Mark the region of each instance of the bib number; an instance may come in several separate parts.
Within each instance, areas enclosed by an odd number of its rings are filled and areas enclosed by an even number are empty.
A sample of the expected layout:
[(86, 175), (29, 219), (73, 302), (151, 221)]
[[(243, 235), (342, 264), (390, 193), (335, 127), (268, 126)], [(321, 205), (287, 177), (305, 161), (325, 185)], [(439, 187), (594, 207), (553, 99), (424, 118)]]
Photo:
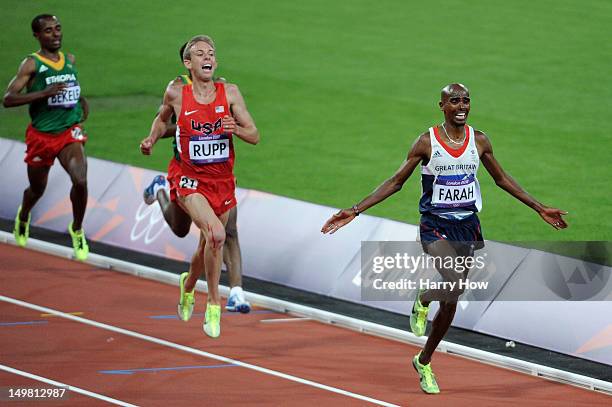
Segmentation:
[(49, 107), (66, 108), (73, 108), (78, 102), (80, 98), (81, 89), (79, 83), (67, 83), (68, 87), (64, 89), (64, 91), (48, 98), (47, 102)]
[(212, 135), (208, 136), (192, 136), (189, 141), (189, 156), (192, 163), (197, 164), (202, 164), (219, 163), (228, 161), (230, 156), (230, 142), (227, 135)]
[(71, 129), (71, 135), (73, 139), (81, 141), (84, 139), (84, 135), (82, 129), (78, 126)]
[(474, 175), (470, 174), (461, 178), (454, 176), (439, 176), (433, 186), (432, 205), (439, 208), (454, 208), (471, 206), (476, 203), (476, 183)]
[(198, 181), (194, 179), (185, 176), (181, 176), (179, 184), (179, 188), (190, 189), (194, 190), (197, 189), (198, 183)]

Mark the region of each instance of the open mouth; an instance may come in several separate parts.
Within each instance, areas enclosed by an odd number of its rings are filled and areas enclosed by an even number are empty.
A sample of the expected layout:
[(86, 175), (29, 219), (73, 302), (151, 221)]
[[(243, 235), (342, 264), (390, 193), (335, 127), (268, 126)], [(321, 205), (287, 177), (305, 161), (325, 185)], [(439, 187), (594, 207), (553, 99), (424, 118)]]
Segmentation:
[(458, 120), (465, 120), (467, 116), (467, 113), (465, 112), (460, 112), (456, 114), (455, 117)]
[(212, 71), (212, 64), (206, 64), (202, 66), (202, 69), (206, 71)]

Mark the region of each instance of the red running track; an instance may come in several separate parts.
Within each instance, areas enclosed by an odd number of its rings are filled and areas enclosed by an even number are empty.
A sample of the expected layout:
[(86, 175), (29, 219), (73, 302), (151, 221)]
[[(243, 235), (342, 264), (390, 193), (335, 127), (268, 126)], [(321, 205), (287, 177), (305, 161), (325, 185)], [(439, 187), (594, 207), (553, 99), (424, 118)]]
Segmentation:
[[(433, 396), (422, 393), (409, 359), (419, 351), (416, 347), (312, 321), (261, 323), (262, 320), (291, 317), (284, 314), (255, 309), (250, 315), (223, 313), (221, 338), (209, 339), (201, 330), (206, 295), (197, 293), (195, 316), (186, 324), (175, 317), (178, 288), (172, 286), (0, 243), (0, 295), (68, 313), (80, 313), (80, 317), (164, 340), (190, 349), (178, 349), (56, 316), (44, 316), (42, 312), (0, 300), (0, 364), (48, 378), (131, 404), (150, 406), (187, 405), (308, 406), (360, 406), (377, 404), (206, 357), (192, 352), (207, 352), (400, 406), (513, 406), (519, 403), (528, 406), (610, 406), (612, 398), (606, 395), (441, 353), (434, 355), (433, 366), (443, 393)], [(18, 385), (45, 386), (15, 374), (0, 372), (0, 387)], [(107, 402), (72, 393), (61, 405), (103, 405)], [(48, 401), (51, 406), (61, 402)]]

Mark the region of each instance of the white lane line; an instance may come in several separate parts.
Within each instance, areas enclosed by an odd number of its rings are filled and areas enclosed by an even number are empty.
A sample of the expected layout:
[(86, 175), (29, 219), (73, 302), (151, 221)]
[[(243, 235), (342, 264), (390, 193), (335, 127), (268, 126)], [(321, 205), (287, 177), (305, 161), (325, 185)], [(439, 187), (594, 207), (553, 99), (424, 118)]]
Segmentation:
[(312, 318), (306, 317), (297, 317), (295, 318), (283, 318), (263, 319), (259, 321), (262, 323), (274, 323), (293, 322), (308, 321), (312, 320)]
[(355, 393), (291, 375), (229, 358), (214, 354), (147, 335), (73, 315), (49, 308), (33, 304), (12, 298), (0, 295), (0, 300), (9, 303), (42, 312), (51, 314), (77, 322), (118, 333), (186, 352), (226, 363), (231, 363), (249, 369), (295, 382), (353, 398), (382, 406), (391, 407), (401, 407), (397, 405)]
[(137, 407), (136, 405), (112, 398), (67, 384), (20, 370), (1, 364), (0, 365), (0, 370), (15, 374), (45, 383), (58, 387), (67, 388), (67, 390), (73, 392), (108, 402), (116, 405), (128, 407)]

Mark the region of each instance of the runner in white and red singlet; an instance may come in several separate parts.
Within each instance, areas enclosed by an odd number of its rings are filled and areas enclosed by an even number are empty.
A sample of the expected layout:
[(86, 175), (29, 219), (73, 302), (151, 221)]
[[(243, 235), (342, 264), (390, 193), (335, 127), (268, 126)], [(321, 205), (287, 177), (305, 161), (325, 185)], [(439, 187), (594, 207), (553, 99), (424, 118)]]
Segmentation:
[[(394, 175), (384, 182), (372, 193), (351, 208), (344, 209), (333, 215), (322, 227), (322, 233), (333, 233), (353, 220), (360, 213), (373, 206), (400, 190), (417, 166), (421, 163), (422, 195), (418, 206), (421, 214), (420, 238), (424, 251), (432, 256), (442, 258), (463, 258), (472, 257), (475, 250), (482, 248), (484, 243), (477, 214), (482, 209), (481, 194), (476, 176), (480, 161), (498, 186), (535, 211), (547, 223), (556, 229), (563, 229), (569, 226), (563, 218), (567, 212), (543, 205), (530, 195), (509, 175), (505, 172), (494, 156), (490, 141), (484, 133), (466, 124), (471, 102), (469, 91), (464, 85), (456, 83), (448, 85), (442, 89), (439, 105), (444, 115), (444, 122), (431, 128), (416, 139), (406, 159)], [(423, 336), (426, 331), (428, 310), (431, 301), (439, 301), (439, 310), (433, 320), (429, 336), (422, 351), (413, 357), (412, 363), (419, 376), (421, 389), (426, 393), (435, 394), (440, 392), (436, 379), (430, 364), (434, 351), (448, 330), (454, 317), (458, 298), (462, 290), (429, 290), (417, 292), (410, 318), (411, 329), (415, 336)], [(454, 282), (466, 279), (470, 267), (462, 269), (437, 265), (437, 270), (445, 281)], [(457, 262), (451, 264), (467, 264)]]

